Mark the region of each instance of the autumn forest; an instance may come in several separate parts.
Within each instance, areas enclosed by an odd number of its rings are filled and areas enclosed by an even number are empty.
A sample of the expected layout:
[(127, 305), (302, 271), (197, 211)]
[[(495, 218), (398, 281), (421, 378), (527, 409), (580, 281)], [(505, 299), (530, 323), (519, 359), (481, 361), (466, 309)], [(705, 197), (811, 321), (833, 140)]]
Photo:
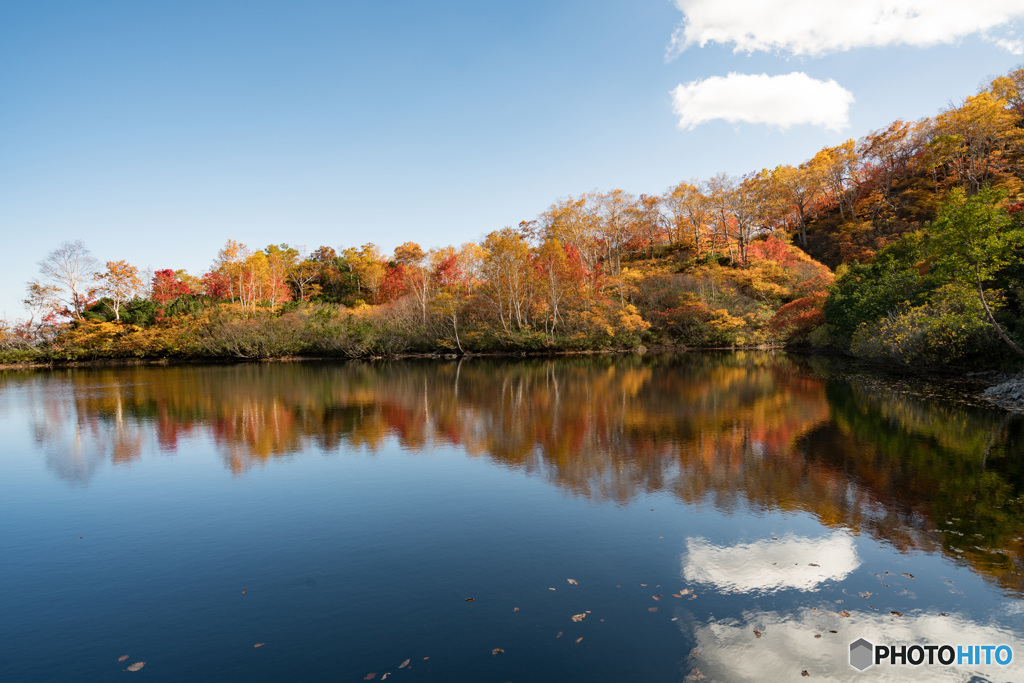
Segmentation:
[(373, 244), (304, 250), (283, 243), (259, 249), (229, 239), (203, 275), (171, 267), (145, 273), (126, 261), (97, 262), (83, 241), (62, 243), (40, 261), (39, 278), (26, 284), (26, 318), (0, 322), (0, 363), (41, 363), (99, 359), (330, 357), (352, 358), (409, 354), (592, 351), (656, 346), (697, 347), (803, 346), (911, 366), (945, 364), (1015, 366), (1024, 352), (1024, 68), (1002, 76), (933, 118), (899, 122), (823, 150), (797, 166), (778, 166), (735, 178), (724, 174), (682, 182), (660, 194), (633, 195), (618, 189), (560, 199), (534, 219), (492, 232), (479, 242), (426, 250), (411, 240), (387, 255)]

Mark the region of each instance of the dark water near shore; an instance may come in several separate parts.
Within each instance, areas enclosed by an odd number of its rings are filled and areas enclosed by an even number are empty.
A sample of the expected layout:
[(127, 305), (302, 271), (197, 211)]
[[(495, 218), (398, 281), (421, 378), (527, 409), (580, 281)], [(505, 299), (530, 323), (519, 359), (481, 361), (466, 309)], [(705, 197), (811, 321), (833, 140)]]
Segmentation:
[[(801, 671), (822, 680), (1024, 680), (1024, 420), (976, 402), (969, 387), (887, 379), (826, 359), (745, 352), (510, 361), (487, 360), (80, 369), (0, 374), (0, 681), (210, 680), (225, 681), (333, 680), (458, 681), (561, 681), (804, 680)], [(859, 674), (848, 665), (848, 643), (861, 637), (880, 644), (1008, 644), (1015, 650), (1011, 666), (875, 667)]]

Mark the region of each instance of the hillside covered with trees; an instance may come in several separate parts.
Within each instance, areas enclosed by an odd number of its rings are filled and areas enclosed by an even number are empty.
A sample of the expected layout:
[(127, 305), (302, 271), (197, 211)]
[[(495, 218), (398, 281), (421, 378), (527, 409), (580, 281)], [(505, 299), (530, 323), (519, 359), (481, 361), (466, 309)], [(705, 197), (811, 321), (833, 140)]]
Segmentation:
[(779, 166), (736, 178), (721, 174), (709, 179), (684, 181), (657, 196), (613, 190), (560, 199), (535, 219), (491, 232), (480, 242), (426, 250), (410, 240), (386, 255), (372, 243), (346, 247), (322, 246), (307, 254), (284, 243), (257, 250), (230, 239), (202, 275), (169, 268), (147, 273), (124, 261), (97, 262), (83, 242), (62, 243), (40, 262), (40, 277), (26, 285), (26, 319), (0, 322), (0, 362), (40, 362), (114, 358), (259, 358), (299, 355), (359, 357), (426, 352), (461, 353), (622, 349), (656, 345), (708, 347), (778, 344), (814, 346), (905, 364), (1020, 365), (1024, 352), (1024, 68), (1001, 77), (933, 118), (892, 125), (822, 151), (798, 166)]

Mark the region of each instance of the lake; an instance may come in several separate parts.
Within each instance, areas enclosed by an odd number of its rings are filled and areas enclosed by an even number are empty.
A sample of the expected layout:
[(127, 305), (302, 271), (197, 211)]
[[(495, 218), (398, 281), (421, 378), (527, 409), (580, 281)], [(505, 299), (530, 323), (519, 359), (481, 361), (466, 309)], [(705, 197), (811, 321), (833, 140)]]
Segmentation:
[[(223, 681), (686, 681), (845, 680), (1024, 680), (1024, 420), (973, 399), (976, 386), (883, 376), (839, 360), (761, 351), (501, 360), (485, 359), (84, 368), (0, 373), (0, 681), (210, 680)], [(849, 645), (860, 637), (874, 644), (1008, 645), (1016, 657), (1008, 664), (905, 666), (881, 663), (861, 673), (849, 665)]]

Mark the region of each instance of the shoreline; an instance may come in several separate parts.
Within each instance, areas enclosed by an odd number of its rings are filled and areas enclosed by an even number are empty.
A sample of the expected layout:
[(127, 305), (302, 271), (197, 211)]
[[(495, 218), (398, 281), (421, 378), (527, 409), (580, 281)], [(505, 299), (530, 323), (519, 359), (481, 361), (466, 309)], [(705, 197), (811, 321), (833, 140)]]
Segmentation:
[(579, 356), (642, 355), (662, 353), (765, 351), (781, 351), (802, 356), (820, 356), (844, 359), (871, 372), (892, 377), (909, 377), (929, 381), (943, 381), (953, 378), (976, 385), (975, 396), (993, 407), (1016, 413), (1024, 413), (1024, 374), (1002, 370), (952, 366), (913, 367), (855, 358), (845, 354), (800, 346), (768, 345), (721, 347), (694, 347), (663, 345), (649, 347), (641, 346), (630, 348), (591, 350), (561, 350), (539, 351), (510, 350), (503, 352), (433, 352), (349, 357), (341, 356), (288, 356), (257, 358), (219, 357), (189, 358), (101, 358), (86, 360), (13, 363), (0, 364), (0, 372), (130, 367), (208, 365), (231, 365), (271, 363), (342, 362), (373, 362), (420, 359), (447, 360), (460, 360), (476, 358), (499, 359), (554, 358)]
[(662, 352), (758, 351), (777, 350), (800, 353), (801, 349), (779, 345), (704, 347), (695, 347), (664, 345), (649, 347), (641, 345), (635, 347), (614, 349), (533, 351), (519, 350), (476, 352), (460, 352), (446, 351), (357, 356), (306, 355), (265, 357), (260, 358), (227, 357), (171, 358), (98, 358), (86, 360), (57, 360), (44, 362), (0, 363), (0, 371), (35, 369), (47, 369), (52, 370), (68, 368), (210, 364), (232, 364), (298, 362), (335, 362), (419, 359), (502, 358), (535, 358), (552, 357), (644, 354)]

